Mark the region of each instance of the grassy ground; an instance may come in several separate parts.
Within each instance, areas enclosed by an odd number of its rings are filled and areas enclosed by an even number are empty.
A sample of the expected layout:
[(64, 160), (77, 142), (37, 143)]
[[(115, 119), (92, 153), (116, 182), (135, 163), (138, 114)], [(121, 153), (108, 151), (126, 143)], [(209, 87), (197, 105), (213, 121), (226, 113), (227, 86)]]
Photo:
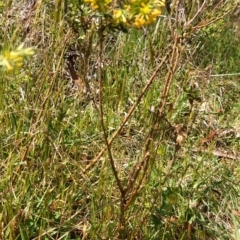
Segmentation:
[[(239, 44), (237, 16), (231, 12), (219, 20), (199, 29), (177, 41), (171, 31), (180, 27), (169, 23), (167, 18), (162, 17), (156, 24), (144, 29), (129, 29), (127, 33), (117, 30), (105, 30), (104, 42), (92, 21), (80, 13), (74, 0), (67, 10), (62, 2), (41, 1), (28, 9), (25, 1), (10, 2), (1, 6), (1, 51), (11, 51), (24, 42), (26, 46), (35, 46), (35, 54), (20, 67), (9, 72), (0, 68), (0, 118), (1, 122), (0, 141), (0, 239), (211, 239), (239, 239), (240, 209), (240, 183), (239, 147), (240, 128), (239, 73)], [(66, 56), (71, 50), (80, 54), (76, 60), (78, 79), (85, 83), (83, 89), (77, 89), (76, 81), (72, 84)], [(213, 12), (216, 19), (228, 6), (223, 5)], [(108, 145), (106, 139), (111, 141)]]

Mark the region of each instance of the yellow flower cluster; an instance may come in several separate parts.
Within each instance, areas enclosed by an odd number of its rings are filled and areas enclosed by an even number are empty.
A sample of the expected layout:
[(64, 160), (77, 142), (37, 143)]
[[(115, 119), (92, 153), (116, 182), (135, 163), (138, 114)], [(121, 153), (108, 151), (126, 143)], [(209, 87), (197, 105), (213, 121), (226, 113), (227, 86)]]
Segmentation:
[(33, 52), (32, 48), (23, 48), (23, 44), (22, 44), (14, 51), (7, 51), (0, 55), (0, 65), (9, 71), (11, 71), (15, 68), (13, 67), (21, 67), (23, 63), (24, 58), (28, 56), (30, 56), (34, 54), (34, 50)]
[(117, 24), (124, 23), (122, 24), (127, 24), (128, 22), (127, 16), (127, 12), (123, 9), (114, 9), (113, 11), (113, 15), (114, 23)]
[(138, 28), (142, 27), (143, 26), (148, 25), (156, 21), (157, 17), (161, 14), (161, 10), (162, 8), (165, 4), (165, 2), (161, 1), (156, 1), (158, 0), (152, 1), (131, 0), (133, 1), (130, 1), (134, 4), (127, 6), (129, 7), (129, 11), (131, 14), (131, 12), (135, 13), (133, 17), (133, 25)]
[(99, 10), (99, 11), (104, 13), (109, 10), (109, 6), (112, 2), (112, 0), (84, 0), (85, 3), (89, 3), (94, 10)]
[(117, 8), (111, 9), (111, 7), (110, 3), (112, 3), (112, 0), (84, 0), (85, 2), (90, 4), (93, 9), (98, 11), (112, 15), (114, 25), (115, 24), (123, 24), (129, 27), (131, 25), (136, 27), (139, 28), (143, 26), (148, 25), (156, 21), (157, 18), (161, 13), (162, 8), (165, 6), (165, 0), (134, 0), (124, 1), (125, 4), (124, 4), (123, 8)]

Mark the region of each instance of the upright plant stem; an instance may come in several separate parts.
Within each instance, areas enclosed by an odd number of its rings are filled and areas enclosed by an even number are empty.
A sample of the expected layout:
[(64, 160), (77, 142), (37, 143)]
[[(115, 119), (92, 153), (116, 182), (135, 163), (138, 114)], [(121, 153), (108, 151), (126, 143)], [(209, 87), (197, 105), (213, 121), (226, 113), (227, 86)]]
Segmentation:
[(119, 238), (122, 239), (125, 231), (125, 219), (124, 215), (125, 211), (124, 206), (126, 201), (125, 196), (125, 192), (121, 183), (120, 179), (119, 179), (117, 170), (115, 166), (114, 160), (112, 155), (111, 146), (111, 142), (108, 141), (108, 138), (106, 128), (104, 123), (104, 119), (103, 98), (103, 91), (104, 89), (102, 75), (103, 60), (102, 58), (103, 46), (104, 38), (103, 34), (104, 28), (100, 25), (99, 35), (100, 41), (99, 47), (98, 68), (98, 73), (99, 89), (100, 89), (99, 93), (99, 97), (100, 107), (99, 106), (100, 114), (100, 121), (103, 132), (105, 142), (110, 162), (111, 168), (113, 172), (118, 188), (120, 192), (120, 213), (118, 230), (119, 232)]

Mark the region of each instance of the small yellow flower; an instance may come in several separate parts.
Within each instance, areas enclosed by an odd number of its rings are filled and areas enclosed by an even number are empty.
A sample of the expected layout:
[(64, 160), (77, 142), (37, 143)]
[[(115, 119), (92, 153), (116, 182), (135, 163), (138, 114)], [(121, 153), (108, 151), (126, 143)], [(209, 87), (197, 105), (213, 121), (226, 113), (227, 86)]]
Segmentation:
[(156, 17), (160, 15), (161, 14), (161, 10), (159, 9), (154, 9), (151, 14), (152, 16)]
[(95, 10), (98, 9), (98, 6), (95, 0), (84, 0), (84, 2), (89, 3), (91, 7)]
[(141, 4), (142, 7), (140, 9), (140, 13), (144, 14), (142, 15), (146, 15), (150, 14), (151, 10), (152, 11), (149, 4), (147, 5), (144, 3)]
[(0, 60), (0, 64), (4, 67), (9, 71), (12, 71), (13, 69), (13, 68), (10, 64), (8, 60), (5, 58), (1, 59)]
[(0, 66), (2, 66), (8, 70), (8, 71), (12, 71), (16, 65), (16, 67), (21, 67), (23, 63), (24, 59), (24, 57), (30, 56), (34, 54), (34, 52), (32, 48), (23, 48), (23, 44), (22, 44), (14, 51), (7, 51), (0, 55)]
[(91, 7), (95, 10), (98, 10), (102, 12), (105, 12), (109, 10), (109, 6), (112, 2), (112, 0), (84, 0), (85, 3), (89, 3)]
[(115, 23), (126, 23), (127, 21), (127, 20), (122, 9), (115, 9), (113, 12), (113, 18), (115, 21)]
[(135, 27), (139, 28), (145, 25), (146, 23), (146, 22), (142, 16), (138, 15), (138, 17), (137, 15), (133, 24)]

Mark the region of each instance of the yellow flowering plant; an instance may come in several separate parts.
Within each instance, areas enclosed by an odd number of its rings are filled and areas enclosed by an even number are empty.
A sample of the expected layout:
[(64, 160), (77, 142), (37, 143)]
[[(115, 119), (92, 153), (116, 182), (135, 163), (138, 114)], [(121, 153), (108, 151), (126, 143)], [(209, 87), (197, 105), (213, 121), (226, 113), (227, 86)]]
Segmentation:
[(135, 0), (123, 1), (122, 7), (115, 2), (117, 1), (108, 0), (84, 0), (84, 2), (89, 4), (93, 10), (106, 15), (111, 16), (111, 23), (115, 25), (119, 25), (120, 24), (129, 27), (134, 26), (132, 27), (140, 28), (147, 25), (154, 23), (159, 15), (162, 13), (162, 9), (165, 5), (165, 0)]
[(85, 3), (89, 3), (94, 10), (97, 10), (103, 13), (107, 12), (109, 10), (109, 6), (112, 2), (112, 0), (84, 0)]
[(156, 21), (157, 17), (161, 14), (162, 7), (166, 6), (164, 1), (154, 0), (153, 1), (149, 0), (144, 0), (146, 1), (140, 0), (132, 0), (126, 5), (124, 6), (127, 8), (131, 21), (132, 25), (138, 28), (142, 27), (143, 26), (151, 24)]
[(0, 66), (7, 70), (7, 71), (11, 71), (15, 68), (21, 67), (25, 58), (34, 54), (34, 52), (32, 48), (24, 48), (24, 46), (22, 43), (16, 50), (12, 51), (4, 51), (0, 56)]

